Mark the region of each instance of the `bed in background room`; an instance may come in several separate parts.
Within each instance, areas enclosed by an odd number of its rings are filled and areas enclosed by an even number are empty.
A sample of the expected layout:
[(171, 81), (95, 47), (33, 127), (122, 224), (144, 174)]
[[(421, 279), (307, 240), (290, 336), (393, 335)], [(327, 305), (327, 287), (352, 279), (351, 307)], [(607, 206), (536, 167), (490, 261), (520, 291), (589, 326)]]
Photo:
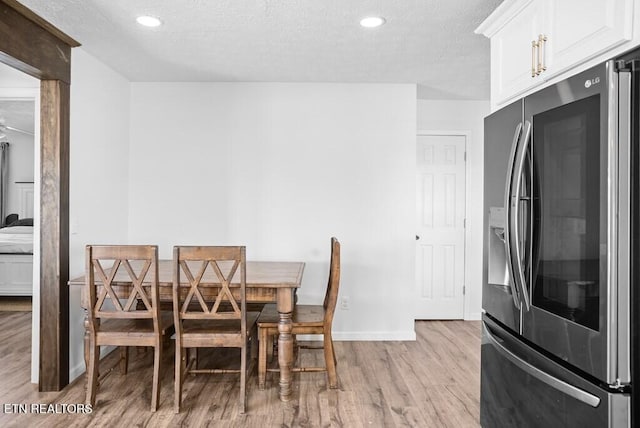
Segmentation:
[(33, 218), (18, 219), (16, 214), (8, 215), (5, 223), (7, 226), (0, 228), (0, 296), (31, 296), (33, 287)]

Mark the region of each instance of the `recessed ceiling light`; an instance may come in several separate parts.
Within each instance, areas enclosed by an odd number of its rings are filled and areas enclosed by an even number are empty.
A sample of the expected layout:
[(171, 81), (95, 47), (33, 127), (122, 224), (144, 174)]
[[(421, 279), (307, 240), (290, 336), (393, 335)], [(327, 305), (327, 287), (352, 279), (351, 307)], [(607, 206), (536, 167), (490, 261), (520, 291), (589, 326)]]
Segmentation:
[(161, 25), (162, 24), (161, 20), (155, 17), (151, 16), (138, 16), (136, 20), (139, 24), (144, 26), (151, 27), (157, 27)]
[(360, 22), (360, 25), (367, 28), (373, 28), (378, 27), (384, 24), (386, 21), (384, 18), (375, 16), (370, 16), (372, 17), (367, 17), (363, 18)]

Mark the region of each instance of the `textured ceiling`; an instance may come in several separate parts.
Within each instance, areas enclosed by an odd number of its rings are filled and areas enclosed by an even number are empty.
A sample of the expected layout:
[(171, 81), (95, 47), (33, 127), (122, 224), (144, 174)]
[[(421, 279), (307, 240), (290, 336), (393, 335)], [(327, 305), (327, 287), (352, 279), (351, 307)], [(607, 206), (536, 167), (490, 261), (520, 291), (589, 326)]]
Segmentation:
[[(25, 5), (80, 42), (85, 50), (132, 81), (228, 81), (417, 83), (419, 98), (454, 99), (489, 99), (489, 41), (472, 32), (502, 0), (184, 0), (19, 0)], [(386, 17), (387, 24), (377, 29), (366, 29), (359, 26), (359, 19), (370, 14)], [(153, 30), (139, 26), (134, 19), (141, 14), (157, 15), (165, 24)]]
[[(14, 100), (10, 100), (0, 99), (0, 124), (15, 128), (32, 133), (34, 132), (34, 101)], [(10, 130), (3, 131), (10, 137), (14, 131)]]
[[(33, 133), (35, 124), (34, 121), (34, 111), (35, 105), (33, 100), (20, 100), (15, 98), (15, 88), (38, 88), (40, 84), (38, 80), (12, 68), (4, 64), (0, 64), (0, 124), (24, 130)], [(15, 131), (8, 130), (4, 132), (9, 137), (2, 140), (10, 139)], [(9, 88), (12, 96), (8, 98), (4, 88)]]

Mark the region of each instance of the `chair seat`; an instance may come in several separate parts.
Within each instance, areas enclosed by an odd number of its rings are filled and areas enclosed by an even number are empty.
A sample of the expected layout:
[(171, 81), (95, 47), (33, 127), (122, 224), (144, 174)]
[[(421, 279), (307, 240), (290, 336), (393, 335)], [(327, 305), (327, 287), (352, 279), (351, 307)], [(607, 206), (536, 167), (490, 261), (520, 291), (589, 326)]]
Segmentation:
[[(154, 331), (152, 319), (103, 319), (100, 324), (100, 328), (96, 335), (96, 345), (141, 346), (153, 346), (157, 339)], [(173, 327), (173, 318), (171, 314), (161, 312), (160, 318), (161, 326), (161, 336), (164, 336), (169, 329)]]
[(187, 319), (182, 321), (182, 347), (209, 347), (213, 346), (218, 347), (240, 347), (250, 336), (256, 325), (256, 321), (260, 314), (259, 312), (246, 312), (247, 322), (246, 337), (242, 337), (240, 331), (240, 320), (236, 319), (230, 320), (215, 320)]
[[(240, 320), (238, 319), (225, 320), (215, 319), (208, 320), (198, 319), (185, 319), (183, 321), (182, 330), (184, 335), (199, 334), (204, 334), (208, 335), (212, 334), (219, 335), (228, 333), (231, 334), (237, 334), (240, 329)], [(249, 335), (251, 329), (256, 322), (260, 314), (259, 312), (247, 312), (246, 318), (247, 320), (247, 335)]]
[[(103, 333), (122, 333), (145, 334), (154, 335), (153, 319), (102, 319), (99, 327), (98, 334)], [(160, 316), (161, 328), (161, 332), (164, 333), (173, 325), (173, 317), (172, 313), (167, 313), (161, 312)]]
[[(324, 323), (325, 310), (322, 305), (296, 305), (292, 315), (292, 324), (293, 328), (300, 327), (322, 327)], [(279, 315), (276, 304), (267, 304), (264, 307), (257, 322), (259, 328), (275, 328), (277, 329), (279, 321)]]

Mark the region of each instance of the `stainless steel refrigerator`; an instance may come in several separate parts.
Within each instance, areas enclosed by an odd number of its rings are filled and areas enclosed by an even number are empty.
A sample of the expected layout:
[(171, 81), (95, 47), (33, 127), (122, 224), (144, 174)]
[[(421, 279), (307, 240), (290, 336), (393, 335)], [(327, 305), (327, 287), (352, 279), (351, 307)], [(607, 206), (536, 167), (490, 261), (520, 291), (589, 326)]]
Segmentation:
[(483, 335), (481, 353), (481, 423), (483, 427), (621, 427), (640, 426), (638, 395), (633, 393), (640, 369), (638, 312), (640, 308), (639, 241), (639, 119), (640, 53), (633, 53), (597, 66), (526, 97), (485, 118), (485, 140), (483, 314)]

